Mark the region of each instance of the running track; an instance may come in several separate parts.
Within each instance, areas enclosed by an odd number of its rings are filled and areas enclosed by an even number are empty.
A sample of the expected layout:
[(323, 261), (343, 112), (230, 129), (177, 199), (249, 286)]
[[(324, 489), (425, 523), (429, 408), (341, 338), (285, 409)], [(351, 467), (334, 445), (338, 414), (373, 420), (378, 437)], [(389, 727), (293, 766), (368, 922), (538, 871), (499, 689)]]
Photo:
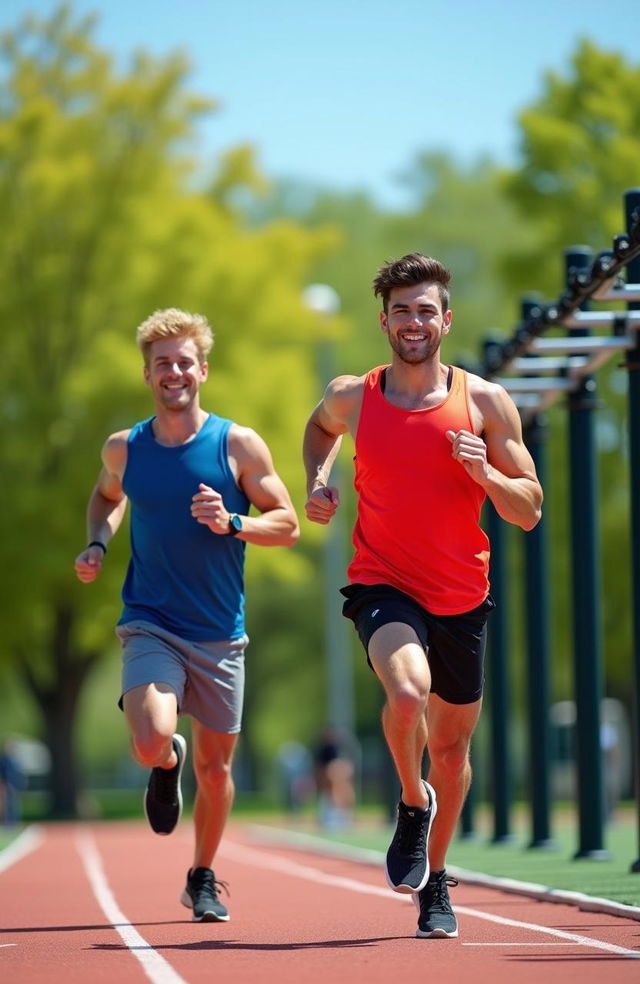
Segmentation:
[(28, 831), (14, 849), (0, 855), (0, 979), (8, 984), (139, 984), (273, 984), (396, 984), (397, 979), (423, 982), (430, 977), (439, 984), (476, 984), (487, 979), (493, 984), (546, 984), (639, 982), (640, 974), (640, 921), (602, 913), (583, 912), (571, 905), (537, 901), (484, 886), (461, 884), (451, 892), (461, 928), (458, 940), (423, 940), (414, 938), (416, 915), (412, 902), (387, 890), (381, 870), (351, 860), (324, 856), (257, 840), (249, 827), (230, 825), (215, 873), (230, 883), (230, 923), (195, 925), (178, 901), (192, 845), (187, 821), (169, 838), (155, 837), (143, 823), (53, 825)]

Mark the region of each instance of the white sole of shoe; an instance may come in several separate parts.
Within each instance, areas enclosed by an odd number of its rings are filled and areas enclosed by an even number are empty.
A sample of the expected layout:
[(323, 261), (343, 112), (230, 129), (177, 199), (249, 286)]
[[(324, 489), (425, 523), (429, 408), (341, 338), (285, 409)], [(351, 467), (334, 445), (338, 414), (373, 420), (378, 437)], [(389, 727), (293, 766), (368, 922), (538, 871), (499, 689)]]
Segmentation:
[[(228, 914), (225, 916), (218, 915), (213, 912), (207, 912), (201, 916), (196, 916), (194, 912), (192, 915), (192, 921), (197, 922), (225, 922), (230, 921), (230, 915)], [(186, 907), (193, 910), (193, 903), (189, 894), (185, 888), (182, 893), (180, 900), (181, 904)]]
[[(456, 920), (456, 926), (455, 931), (448, 932), (443, 929), (436, 929), (430, 932), (423, 931), (418, 927), (416, 931), (416, 938), (432, 938), (436, 939), (451, 938), (458, 938), (458, 926)], [(420, 917), (420, 905), (418, 895), (418, 893), (414, 893), (412, 900)]]
[(428, 844), (431, 828), (437, 812), (437, 801), (435, 791), (431, 785), (424, 780), (422, 780), (430, 800), (431, 811), (426, 838), (426, 844), (427, 852), (425, 872), (422, 881), (417, 887), (404, 884), (395, 885), (390, 878), (385, 859), (385, 875), (387, 883), (392, 890), (399, 894), (415, 894), (424, 888), (428, 881), (430, 873), (430, 867), (428, 857)]

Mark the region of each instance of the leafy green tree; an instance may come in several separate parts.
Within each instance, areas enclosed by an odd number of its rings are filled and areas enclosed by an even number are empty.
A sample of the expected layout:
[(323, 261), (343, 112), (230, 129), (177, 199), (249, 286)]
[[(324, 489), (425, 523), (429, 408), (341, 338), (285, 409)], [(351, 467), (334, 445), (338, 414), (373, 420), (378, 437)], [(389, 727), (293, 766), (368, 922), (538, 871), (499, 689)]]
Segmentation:
[[(74, 580), (73, 559), (84, 544), (84, 513), (89, 490), (99, 468), (99, 448), (106, 435), (151, 413), (133, 338), (135, 326), (155, 309), (173, 305), (209, 314), (219, 337), (212, 356), (211, 382), (216, 410), (257, 428), (271, 444), (278, 468), (299, 502), (302, 488), (299, 464), (300, 407), (311, 404), (313, 387), (310, 352), (317, 326), (300, 301), (309, 266), (332, 241), (326, 233), (305, 231), (292, 221), (274, 221), (252, 230), (241, 219), (235, 200), (259, 190), (261, 180), (246, 148), (230, 151), (214, 175), (200, 175), (189, 151), (200, 116), (216, 107), (186, 89), (187, 63), (179, 56), (156, 60), (140, 52), (121, 73), (91, 39), (93, 18), (76, 21), (66, 5), (47, 21), (32, 16), (2, 37), (0, 49), (3, 95), (0, 101), (0, 198), (5, 230), (0, 242), (0, 264), (5, 273), (0, 309), (4, 332), (5, 376), (0, 464), (3, 477), (3, 508), (0, 520), (3, 643), (0, 672), (20, 677), (38, 708), (52, 759), (52, 815), (75, 814), (79, 771), (73, 733), (79, 699), (91, 671), (110, 646), (127, 550), (124, 531), (115, 539), (101, 580), (88, 590)], [(267, 580), (272, 590), (313, 576), (304, 551), (250, 551), (249, 580)]]
[(640, 64), (631, 65), (618, 53), (604, 51), (586, 39), (578, 44), (565, 74), (550, 70), (544, 78), (541, 96), (519, 114), (520, 140), (520, 163), (506, 179), (507, 192), (520, 211), (523, 222), (535, 235), (533, 242), (520, 248), (515, 240), (508, 261), (509, 283), (523, 290), (540, 290), (551, 298), (557, 297), (563, 274), (562, 255), (564, 249), (578, 243), (590, 245), (595, 251), (609, 247), (612, 235), (622, 231), (621, 196), (626, 189), (637, 186), (640, 148)]
[[(604, 51), (588, 40), (580, 41), (565, 73), (548, 72), (539, 97), (519, 114), (521, 162), (505, 181), (506, 192), (517, 208), (530, 241), (516, 240), (503, 265), (507, 282), (515, 290), (536, 290), (547, 300), (556, 300), (564, 288), (564, 250), (578, 243), (590, 246), (594, 252), (611, 247), (612, 236), (624, 230), (623, 193), (638, 184), (640, 152), (640, 64), (629, 64), (619, 53)], [(629, 483), (626, 432), (627, 403), (624, 393), (624, 377), (613, 360), (597, 373), (600, 404), (596, 412), (600, 478), (599, 497), (602, 564), (603, 632), (608, 692), (626, 701), (628, 695), (629, 657), (631, 638), (629, 582)], [(549, 415), (551, 438), (546, 511), (555, 527), (552, 576), (554, 605), (554, 641), (558, 654), (570, 654), (569, 549), (567, 541), (567, 434), (563, 400)], [(570, 685), (569, 658), (553, 660), (558, 686), (566, 693)]]

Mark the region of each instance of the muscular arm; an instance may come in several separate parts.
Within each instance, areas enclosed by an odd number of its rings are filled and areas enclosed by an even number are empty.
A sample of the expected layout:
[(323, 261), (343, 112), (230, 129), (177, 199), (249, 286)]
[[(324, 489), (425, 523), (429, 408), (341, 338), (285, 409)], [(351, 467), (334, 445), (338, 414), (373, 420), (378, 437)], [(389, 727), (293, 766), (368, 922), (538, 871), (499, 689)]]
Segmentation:
[[(102, 450), (102, 467), (96, 484), (91, 493), (87, 509), (87, 542), (97, 541), (107, 545), (120, 526), (126, 511), (127, 499), (122, 488), (122, 478), (126, 464), (128, 431), (122, 431), (108, 438)], [(98, 546), (86, 547), (76, 559), (75, 568), (78, 578), (86, 583), (94, 580), (100, 572), (105, 552)]]
[(329, 522), (339, 505), (339, 492), (337, 488), (329, 485), (331, 470), (340, 449), (343, 435), (348, 431), (355, 432), (362, 395), (362, 380), (357, 377), (343, 376), (332, 381), (327, 388), (322, 401), (316, 406), (306, 425), (303, 442), (303, 460), (306, 474), (308, 499), (305, 505), (305, 512), (310, 521), (325, 525)]
[(452, 452), (473, 479), (484, 488), (499, 515), (505, 520), (519, 526), (525, 530), (531, 530), (540, 519), (543, 495), (532, 458), (523, 441), (520, 417), (513, 402), (503, 387), (475, 378), (470, 387), (472, 402), (481, 419), (482, 438), (465, 431), (447, 434), (452, 443)]
[[(252, 429), (234, 424), (229, 433), (229, 455), (238, 483), (260, 515), (242, 517), (243, 530), (236, 535), (245, 542), (266, 546), (292, 546), (299, 538), (299, 527), (296, 513), (285, 485), (276, 472), (269, 449), (263, 439)], [(200, 490), (193, 498), (191, 512), (196, 520), (208, 526), (214, 534), (226, 535), (229, 528), (229, 514), (219, 493), (201, 483)]]

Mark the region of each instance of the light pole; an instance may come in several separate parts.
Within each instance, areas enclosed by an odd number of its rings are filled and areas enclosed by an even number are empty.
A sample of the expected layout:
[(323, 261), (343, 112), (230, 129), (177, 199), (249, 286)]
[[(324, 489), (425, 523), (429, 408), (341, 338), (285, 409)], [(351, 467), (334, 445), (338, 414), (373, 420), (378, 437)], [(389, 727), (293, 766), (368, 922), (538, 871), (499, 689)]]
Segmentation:
[[(346, 583), (347, 554), (345, 544), (347, 536), (342, 505), (335, 514), (328, 528), (324, 546), (324, 593), (328, 723), (336, 727), (351, 741), (354, 735), (354, 702), (350, 636), (347, 624), (341, 613), (339, 588)], [(303, 290), (304, 305), (324, 321), (340, 311), (340, 300), (336, 291), (327, 284), (310, 284)], [(323, 331), (318, 347), (318, 375), (323, 389), (335, 374), (333, 341)], [(340, 485), (340, 467), (337, 461), (333, 467), (332, 484)]]

